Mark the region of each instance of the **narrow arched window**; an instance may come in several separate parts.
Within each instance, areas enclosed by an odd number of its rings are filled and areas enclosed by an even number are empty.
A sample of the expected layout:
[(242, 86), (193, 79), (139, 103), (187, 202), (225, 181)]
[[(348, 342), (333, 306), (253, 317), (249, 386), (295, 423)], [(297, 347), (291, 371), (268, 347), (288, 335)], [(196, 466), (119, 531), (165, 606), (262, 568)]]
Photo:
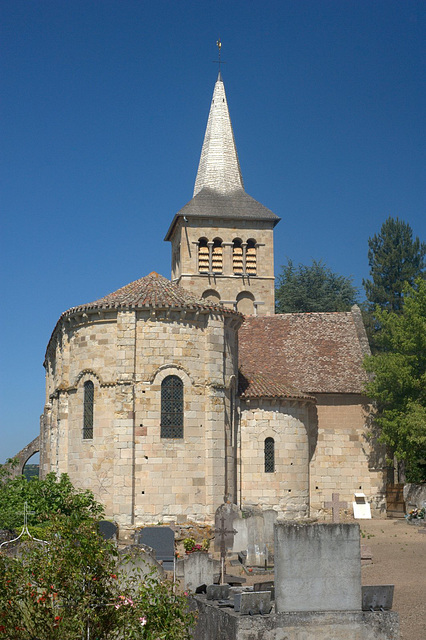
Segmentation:
[(183, 438), (183, 382), (178, 376), (170, 375), (163, 380), (161, 386), (161, 438)]
[(94, 405), (94, 384), (90, 381), (86, 381), (84, 384), (84, 395), (83, 418), (83, 439), (93, 439), (93, 427)]
[(240, 239), (233, 239), (233, 274), (239, 274), (243, 273), (243, 252), (242, 243)]
[(252, 239), (247, 240), (246, 257), (246, 272), (250, 275), (256, 275), (257, 269), (256, 243), (256, 241)]
[(264, 465), (265, 473), (273, 473), (275, 470), (275, 444), (273, 438), (266, 438), (264, 442)]
[(212, 253), (212, 271), (215, 273), (222, 273), (223, 269), (223, 259), (222, 240), (219, 238), (215, 238), (213, 242)]
[(201, 273), (209, 273), (209, 249), (208, 244), (206, 238), (200, 238), (198, 245), (198, 271)]

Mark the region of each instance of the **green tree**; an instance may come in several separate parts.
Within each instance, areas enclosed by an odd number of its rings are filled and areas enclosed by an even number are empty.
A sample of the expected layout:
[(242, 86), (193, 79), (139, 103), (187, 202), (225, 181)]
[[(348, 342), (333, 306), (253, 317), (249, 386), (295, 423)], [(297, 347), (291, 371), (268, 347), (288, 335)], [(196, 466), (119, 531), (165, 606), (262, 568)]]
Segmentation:
[(288, 260), (287, 264), (282, 267), (281, 273), (278, 277), (278, 284), (276, 290), (276, 313), (299, 312), (323, 312), (348, 311), (357, 301), (357, 290), (352, 283), (352, 278), (341, 276), (332, 272), (322, 261), (313, 261), (311, 266), (299, 264), (296, 268), (292, 261)]
[(80, 491), (75, 489), (67, 474), (62, 474), (58, 480), (54, 473), (48, 473), (45, 479), (32, 478), (28, 481), (24, 476), (10, 477), (10, 464), (0, 467), (0, 529), (16, 529), (22, 526), (24, 502), (28, 503), (29, 510), (35, 513), (28, 516), (28, 524), (33, 525), (43, 525), (49, 522), (53, 515), (60, 514), (73, 517), (76, 522), (95, 519), (101, 517), (104, 507), (96, 501), (91, 491)]
[(420, 277), (413, 287), (406, 286), (403, 292), (403, 303), (400, 312), (376, 309), (377, 318), (382, 328), (378, 338), (381, 351), (375, 355), (366, 358), (365, 365), (367, 371), (373, 374), (366, 390), (369, 397), (375, 401), (377, 411), (375, 419), (381, 433), (381, 439), (389, 445), (390, 449), (399, 460), (404, 462), (407, 480), (414, 482), (424, 481), (426, 470), (426, 281)]
[(377, 305), (382, 309), (400, 313), (403, 307), (404, 287), (406, 283), (412, 286), (415, 280), (424, 273), (426, 249), (426, 244), (420, 241), (418, 237), (413, 240), (413, 233), (410, 225), (397, 218), (389, 217), (383, 224), (379, 233), (368, 240), (368, 257), (371, 280), (362, 280), (371, 313)]

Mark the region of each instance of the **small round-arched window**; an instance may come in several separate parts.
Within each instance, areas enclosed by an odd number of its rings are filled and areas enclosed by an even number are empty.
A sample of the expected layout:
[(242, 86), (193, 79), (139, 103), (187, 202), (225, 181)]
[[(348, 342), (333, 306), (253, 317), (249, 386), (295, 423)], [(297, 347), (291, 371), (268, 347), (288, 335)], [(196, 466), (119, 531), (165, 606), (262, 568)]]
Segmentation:
[(93, 427), (94, 405), (94, 386), (93, 382), (89, 380), (84, 383), (84, 390), (83, 423), (83, 439), (93, 439)]
[(269, 437), (265, 439), (264, 444), (264, 467), (265, 473), (273, 473), (275, 470), (275, 446), (274, 439)]
[(163, 380), (161, 386), (161, 438), (183, 438), (183, 382), (178, 376), (170, 375)]

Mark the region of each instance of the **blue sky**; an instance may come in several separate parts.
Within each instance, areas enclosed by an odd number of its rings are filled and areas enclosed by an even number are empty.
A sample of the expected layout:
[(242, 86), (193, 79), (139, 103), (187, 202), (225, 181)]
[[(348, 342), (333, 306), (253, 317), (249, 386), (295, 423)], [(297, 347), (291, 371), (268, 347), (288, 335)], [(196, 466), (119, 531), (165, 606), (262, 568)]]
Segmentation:
[(362, 296), (362, 279), (368, 277), (367, 242), (388, 216), (398, 216), (411, 225), (415, 235), (425, 240), (426, 3), (422, 0), (315, 0), (245, 1), (4, 0), (0, 3), (2, 108), (1, 115), (1, 301), (1, 419), (0, 462), (18, 451), (37, 435), (44, 404), (44, 352), (59, 314), (72, 306), (92, 301), (154, 270), (170, 278), (170, 245), (162, 241), (174, 214), (191, 198), (212, 92), (217, 73), (215, 40), (222, 39), (223, 74), (246, 191), (283, 218), (275, 233), (276, 273), (288, 258), (306, 265), (319, 258), (340, 275), (353, 276)]

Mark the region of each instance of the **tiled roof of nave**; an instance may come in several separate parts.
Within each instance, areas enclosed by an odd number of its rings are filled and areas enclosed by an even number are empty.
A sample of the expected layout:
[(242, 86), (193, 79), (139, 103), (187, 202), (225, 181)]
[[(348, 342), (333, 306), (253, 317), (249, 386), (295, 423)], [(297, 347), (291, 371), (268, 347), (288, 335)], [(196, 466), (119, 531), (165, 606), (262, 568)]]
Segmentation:
[(239, 342), (240, 364), (246, 376), (255, 375), (261, 373), (273, 381), (297, 389), (304, 393), (362, 393), (367, 376), (362, 366), (362, 362), (365, 354), (352, 311), (346, 313), (303, 313), (283, 314), (267, 317), (247, 317), (239, 332)]

